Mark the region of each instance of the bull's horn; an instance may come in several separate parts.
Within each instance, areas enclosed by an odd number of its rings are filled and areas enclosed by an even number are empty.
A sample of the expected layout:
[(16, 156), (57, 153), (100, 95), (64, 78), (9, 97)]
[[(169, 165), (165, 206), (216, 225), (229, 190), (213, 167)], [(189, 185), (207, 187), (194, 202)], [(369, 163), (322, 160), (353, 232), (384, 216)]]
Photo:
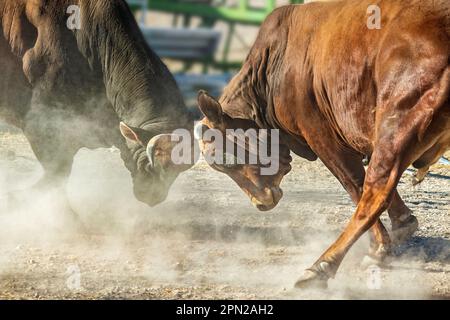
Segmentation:
[[(187, 140), (183, 139), (183, 135), (171, 134), (162, 134), (152, 138), (147, 145), (147, 154), (150, 167), (154, 168), (160, 165), (164, 170), (171, 166), (171, 169), (181, 172), (186, 170), (193, 166), (194, 163), (192, 158), (193, 154), (191, 153), (197, 149), (191, 145), (197, 142), (191, 138)], [(172, 159), (174, 149), (181, 141), (184, 143), (192, 144), (189, 146), (190, 154), (182, 154), (180, 159)], [(184, 158), (185, 157), (189, 157), (189, 159)]]
[(156, 144), (161, 137), (165, 135), (162, 134), (160, 135), (158, 135), (152, 138), (147, 145), (147, 149), (146, 150), (149, 161), (149, 165), (153, 168), (155, 165), (154, 157), (155, 147)]

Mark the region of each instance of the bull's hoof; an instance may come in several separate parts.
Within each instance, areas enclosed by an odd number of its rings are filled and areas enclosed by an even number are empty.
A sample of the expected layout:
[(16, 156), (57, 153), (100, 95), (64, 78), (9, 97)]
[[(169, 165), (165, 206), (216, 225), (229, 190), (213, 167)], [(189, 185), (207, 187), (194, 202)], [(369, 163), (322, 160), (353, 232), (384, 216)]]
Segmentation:
[(369, 269), (374, 266), (381, 268), (387, 268), (389, 265), (389, 259), (386, 259), (386, 257), (381, 258), (377, 256), (373, 256), (369, 254), (370, 255), (365, 255), (361, 262), (360, 267), (363, 271)]
[(372, 247), (370, 248), (368, 256), (371, 257), (373, 261), (377, 261), (377, 264), (383, 264), (384, 260), (392, 253), (391, 246), (390, 244), (381, 244), (376, 247), (377, 248)]
[(386, 266), (387, 262), (386, 263), (386, 258), (390, 256), (392, 252), (391, 250), (391, 246), (389, 245), (380, 245), (377, 250), (371, 249), (369, 250), (369, 254), (366, 255), (361, 262), (361, 266), (364, 270), (373, 265), (375, 265), (381, 267)]
[(399, 223), (393, 224), (392, 229), (392, 233), (391, 238), (394, 244), (400, 244), (404, 242), (410, 238), (416, 232), (418, 228), (418, 222), (417, 218), (413, 215), (411, 215), (408, 219), (401, 223)]
[(295, 284), (295, 288), (300, 289), (327, 289), (328, 287), (328, 277), (325, 275), (312, 270), (306, 270), (304, 273), (298, 280)]
[(361, 262), (360, 267), (365, 270), (371, 267), (372, 266), (378, 266), (380, 265), (380, 261), (376, 258), (375, 258), (370, 255), (366, 255)]

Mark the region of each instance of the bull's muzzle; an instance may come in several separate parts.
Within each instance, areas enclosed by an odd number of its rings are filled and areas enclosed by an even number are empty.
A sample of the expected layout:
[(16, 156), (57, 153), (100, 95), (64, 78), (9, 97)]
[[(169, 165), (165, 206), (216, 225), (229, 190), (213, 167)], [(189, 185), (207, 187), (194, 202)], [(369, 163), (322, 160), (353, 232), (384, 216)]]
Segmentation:
[(283, 196), (283, 193), (281, 189), (277, 187), (273, 187), (271, 188), (265, 188), (262, 193), (261, 191), (258, 195), (250, 195), (251, 201), (252, 203), (258, 210), (263, 211), (267, 211), (271, 210), (276, 207)]

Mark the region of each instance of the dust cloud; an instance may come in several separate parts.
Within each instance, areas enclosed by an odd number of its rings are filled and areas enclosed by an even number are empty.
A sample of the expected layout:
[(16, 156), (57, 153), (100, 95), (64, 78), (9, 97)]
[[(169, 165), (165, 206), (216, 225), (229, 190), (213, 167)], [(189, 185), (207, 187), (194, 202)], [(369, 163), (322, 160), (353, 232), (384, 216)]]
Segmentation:
[[(336, 278), (329, 281), (329, 290), (303, 291), (291, 289), (297, 278), (333, 241), (345, 225), (354, 207), (346, 194), (320, 163), (311, 164), (296, 158), (293, 172), (284, 181), (285, 196), (278, 208), (268, 213), (258, 212), (233, 182), (201, 163), (181, 175), (174, 185), (166, 202), (154, 208), (138, 202), (133, 196), (131, 179), (121, 160), (118, 149), (82, 150), (77, 154), (67, 189), (67, 203), (63, 194), (48, 190), (30, 190), (31, 186), (39, 180), (42, 170), (21, 133), (8, 128), (0, 135), (0, 183), (2, 194), (0, 209), (0, 298), (50, 298), (209, 299), (388, 299), (449, 297), (449, 233), (434, 234), (432, 227), (437, 221), (448, 224), (449, 196), (448, 180), (432, 178), (413, 196), (406, 180), (401, 187), (409, 200), (416, 199), (412, 206), (423, 226), (416, 237), (398, 250), (387, 266), (367, 270), (360, 265), (367, 251), (368, 240), (365, 236), (350, 252)], [(71, 207), (86, 228), (82, 233), (71, 215)], [(423, 206), (418, 197), (434, 204), (432, 210)]]

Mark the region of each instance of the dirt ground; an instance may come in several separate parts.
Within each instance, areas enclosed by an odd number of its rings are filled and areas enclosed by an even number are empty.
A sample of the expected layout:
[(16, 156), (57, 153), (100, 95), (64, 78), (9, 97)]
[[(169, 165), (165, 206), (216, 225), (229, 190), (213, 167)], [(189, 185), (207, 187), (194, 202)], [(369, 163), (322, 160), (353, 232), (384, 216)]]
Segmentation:
[(365, 268), (360, 264), (367, 250), (368, 241), (365, 237), (350, 251), (336, 279), (330, 281), (328, 291), (301, 291), (292, 289), (293, 284), (304, 268), (308, 267), (335, 238), (351, 216), (354, 206), (338, 183), (320, 162), (310, 163), (297, 158), (294, 162), (294, 170), (285, 179), (282, 185), (286, 195), (277, 208), (267, 213), (262, 213), (253, 208), (244, 194), (226, 177), (209, 169), (204, 163), (200, 163), (177, 180), (166, 203), (152, 209), (133, 199), (129, 174), (123, 167), (117, 150), (83, 150), (77, 155), (68, 189), (69, 202), (90, 229), (91, 235), (75, 233), (64, 220), (64, 213), (58, 205), (59, 195), (43, 193), (27, 193), (19, 207), (12, 207), (7, 194), (14, 190), (26, 188), (38, 179), (42, 172), (23, 135), (5, 132), (0, 137), (0, 184), (3, 196), (0, 207), (0, 299), (9, 299), (282, 299), (443, 298), (450, 298), (450, 167), (438, 166), (421, 186), (413, 188), (406, 174), (400, 185), (400, 192), (420, 221), (420, 229), (410, 241), (396, 249), (387, 266)]

